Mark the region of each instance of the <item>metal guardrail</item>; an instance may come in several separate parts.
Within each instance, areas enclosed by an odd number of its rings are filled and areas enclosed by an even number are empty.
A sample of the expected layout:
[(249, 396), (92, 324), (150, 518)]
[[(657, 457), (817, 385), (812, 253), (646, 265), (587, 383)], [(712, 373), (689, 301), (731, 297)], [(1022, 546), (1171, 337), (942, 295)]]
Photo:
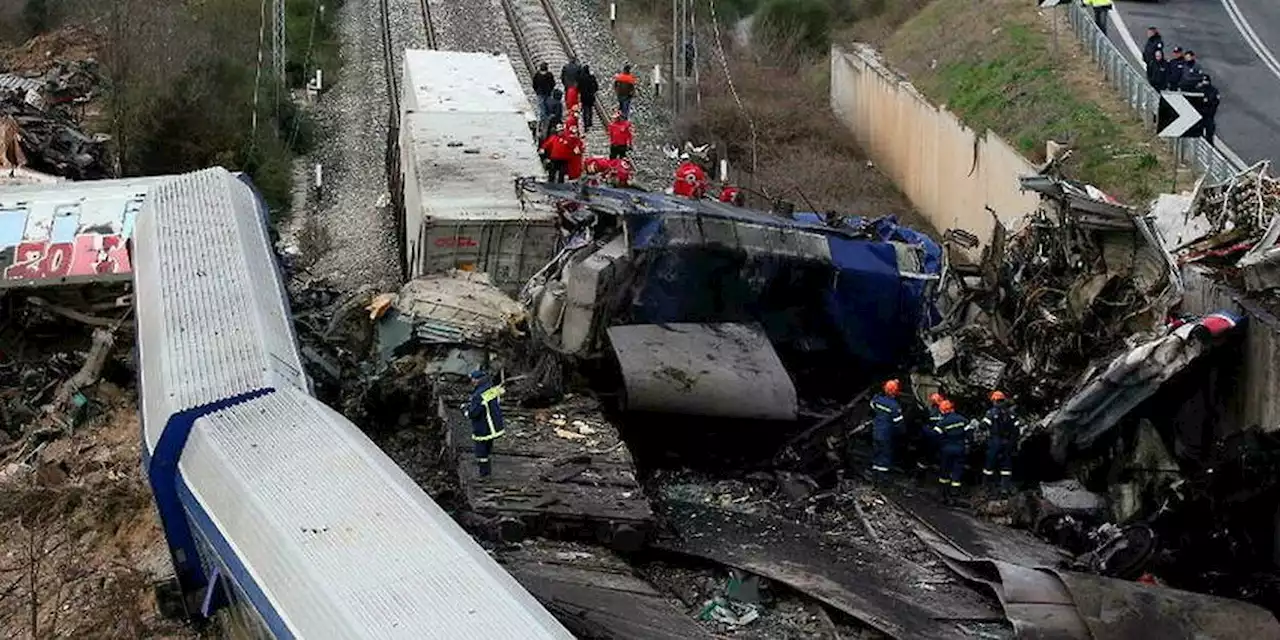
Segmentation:
[[(1127, 56), (1098, 28), (1090, 11), (1082, 5), (1073, 2), (1067, 6), (1071, 27), (1092, 58), (1103, 71), (1108, 81), (1143, 118), (1153, 131), (1160, 99), (1158, 92), (1148, 83), (1144, 72), (1137, 69)], [(1224, 156), (1219, 150), (1202, 138), (1182, 138), (1170, 141), (1177, 157), (1188, 163), (1211, 182), (1221, 182), (1229, 179), (1245, 167), (1238, 167)]]

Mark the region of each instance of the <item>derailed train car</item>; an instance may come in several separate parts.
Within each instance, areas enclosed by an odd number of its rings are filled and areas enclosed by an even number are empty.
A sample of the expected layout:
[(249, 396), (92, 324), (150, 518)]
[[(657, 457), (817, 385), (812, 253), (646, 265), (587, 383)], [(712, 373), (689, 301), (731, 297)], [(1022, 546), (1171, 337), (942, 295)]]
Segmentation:
[(815, 214), (778, 215), (707, 200), (696, 200), (626, 189), (526, 183), (526, 189), (557, 199), (567, 240), (563, 251), (527, 285), (523, 295), (534, 315), (534, 328), (548, 346), (569, 356), (588, 357), (605, 352), (610, 326), (743, 323), (757, 328), (780, 358), (753, 358), (761, 362), (779, 361), (799, 383), (806, 369), (838, 362), (841, 369), (887, 370), (909, 359), (920, 345), (920, 330), (937, 320), (933, 302), (944, 261), (941, 247), (926, 236), (897, 224), (893, 219), (828, 218)]
[(421, 638), (425, 637), (570, 638), (569, 633), (372, 442), (354, 424), (312, 397), (299, 355), (282, 280), (268, 240), (265, 209), (250, 186), (221, 168), (176, 177), (152, 187), (137, 218), (133, 244), (144, 465), (170, 550), (183, 608), (190, 619), (220, 618), (234, 637), (303, 638)]

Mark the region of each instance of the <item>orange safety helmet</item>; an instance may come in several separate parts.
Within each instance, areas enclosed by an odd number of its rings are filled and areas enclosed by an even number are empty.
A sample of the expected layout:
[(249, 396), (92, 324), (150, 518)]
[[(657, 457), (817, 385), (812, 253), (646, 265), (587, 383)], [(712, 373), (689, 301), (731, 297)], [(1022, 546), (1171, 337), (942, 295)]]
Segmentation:
[(1006, 399), (1006, 395), (1002, 391), (998, 390), (993, 390), (990, 395), (990, 399), (993, 403), (1001, 401)]
[(953, 403), (949, 400), (943, 399), (939, 404), (939, 409), (940, 413), (945, 414), (953, 413), (954, 409)]
[(900, 390), (900, 382), (896, 379), (890, 379), (883, 384), (883, 392), (891, 396), (897, 396)]
[(930, 405), (937, 406), (946, 399), (942, 394), (938, 392), (933, 392), (928, 397), (928, 401)]

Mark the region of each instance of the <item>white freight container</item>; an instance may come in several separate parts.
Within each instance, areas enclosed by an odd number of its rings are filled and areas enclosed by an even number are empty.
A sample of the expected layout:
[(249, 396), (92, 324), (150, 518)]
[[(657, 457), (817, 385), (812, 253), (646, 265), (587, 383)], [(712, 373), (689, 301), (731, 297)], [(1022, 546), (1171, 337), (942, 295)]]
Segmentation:
[(507, 56), (481, 53), (406, 50), (400, 141), (405, 226), (404, 248), (410, 278), (454, 268), (485, 271), (502, 290), (513, 293), (553, 257), (557, 235), (555, 211), (540, 202), (523, 206), (515, 187), (515, 178), (539, 175), (543, 172), (530, 127), (532, 111)]

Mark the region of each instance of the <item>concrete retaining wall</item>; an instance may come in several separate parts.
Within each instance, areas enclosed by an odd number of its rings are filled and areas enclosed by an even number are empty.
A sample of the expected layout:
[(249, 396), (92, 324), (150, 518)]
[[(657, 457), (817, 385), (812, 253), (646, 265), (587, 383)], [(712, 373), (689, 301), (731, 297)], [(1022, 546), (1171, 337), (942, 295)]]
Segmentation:
[(1213, 281), (1193, 266), (1183, 269), (1186, 288), (1182, 308), (1186, 313), (1205, 314), (1220, 310), (1234, 311), (1247, 317), (1246, 333), (1238, 369), (1231, 373), (1235, 383), (1226, 402), (1226, 421), (1232, 425), (1247, 428), (1257, 426), (1269, 431), (1280, 429), (1280, 329), (1280, 319), (1253, 301), (1244, 298), (1241, 293)]
[(959, 227), (977, 235), (985, 245), (995, 224), (986, 206), (1008, 227), (1039, 205), (1038, 194), (1020, 191), (1017, 177), (1037, 172), (1032, 164), (991, 131), (980, 135), (963, 125), (954, 115), (929, 103), (910, 83), (883, 64), (873, 49), (859, 45), (853, 51), (834, 46), (831, 53), (831, 104), (834, 114), (849, 128), (881, 171), (888, 175), (938, 231)]

